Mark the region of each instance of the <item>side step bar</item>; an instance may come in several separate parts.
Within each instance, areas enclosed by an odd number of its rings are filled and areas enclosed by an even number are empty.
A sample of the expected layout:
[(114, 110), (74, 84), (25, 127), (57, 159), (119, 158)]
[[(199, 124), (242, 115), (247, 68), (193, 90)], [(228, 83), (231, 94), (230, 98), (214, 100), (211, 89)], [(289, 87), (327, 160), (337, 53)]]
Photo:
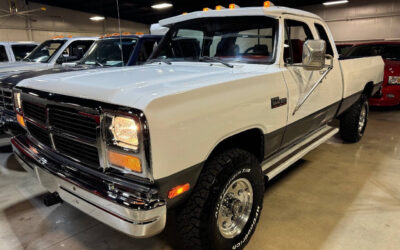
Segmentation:
[(264, 173), (268, 178), (270, 180), (289, 167), (308, 153), (323, 143), (336, 134), (339, 130), (338, 128), (334, 128), (327, 126), (320, 129), (316, 132), (312, 134), (306, 139), (277, 155), (267, 159), (262, 163), (262, 169)]

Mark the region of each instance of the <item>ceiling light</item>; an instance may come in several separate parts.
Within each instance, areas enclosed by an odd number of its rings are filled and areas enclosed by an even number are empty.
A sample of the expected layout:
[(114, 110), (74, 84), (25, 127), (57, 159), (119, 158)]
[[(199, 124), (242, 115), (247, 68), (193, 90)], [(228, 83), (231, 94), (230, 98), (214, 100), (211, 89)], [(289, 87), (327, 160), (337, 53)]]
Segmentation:
[(90, 20), (95, 21), (101, 21), (105, 19), (105, 17), (103, 16), (93, 16), (89, 18)]
[(171, 3), (158, 3), (160, 4), (155, 4), (151, 6), (152, 8), (156, 9), (160, 9), (169, 8), (173, 6)]
[(339, 1), (334, 1), (324, 2), (323, 5), (328, 6), (333, 5), (344, 4), (350, 2), (347, 0), (337, 0)]

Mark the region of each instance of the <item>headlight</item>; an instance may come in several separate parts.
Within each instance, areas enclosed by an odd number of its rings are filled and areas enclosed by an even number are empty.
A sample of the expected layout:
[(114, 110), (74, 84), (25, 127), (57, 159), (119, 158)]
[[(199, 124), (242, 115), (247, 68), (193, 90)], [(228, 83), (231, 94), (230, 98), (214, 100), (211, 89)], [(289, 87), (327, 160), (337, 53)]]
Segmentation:
[(388, 84), (391, 85), (400, 85), (400, 76), (389, 76), (388, 80)]
[(19, 92), (14, 92), (14, 101), (15, 109), (18, 111), (20, 111), (22, 107), (21, 100), (21, 93)]
[(109, 128), (113, 138), (112, 137), (113, 144), (123, 148), (134, 150), (138, 150), (139, 145), (139, 141), (138, 134), (139, 126), (133, 118), (118, 116), (113, 116), (111, 124)]

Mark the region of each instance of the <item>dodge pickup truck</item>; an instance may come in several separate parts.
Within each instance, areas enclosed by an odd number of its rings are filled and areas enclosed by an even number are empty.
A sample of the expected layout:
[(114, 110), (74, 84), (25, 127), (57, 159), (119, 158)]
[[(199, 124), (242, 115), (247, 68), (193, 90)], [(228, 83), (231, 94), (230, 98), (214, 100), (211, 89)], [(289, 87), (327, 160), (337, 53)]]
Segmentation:
[[(228, 8), (206, 9), (161, 20), (159, 25), (170, 29), (145, 65), (131, 68), (93, 70), (50, 75), (24, 80), (13, 91), (18, 122), (29, 133), (14, 137), (11, 142), (17, 159), (26, 170), (32, 172), (51, 194), (46, 201), (48, 205), (64, 201), (106, 224), (133, 237), (149, 237), (162, 231), (167, 223), (167, 212), (175, 209), (177, 216), (177, 227), (185, 249), (241, 249), (248, 243), (256, 228), (263, 205), (265, 182), (271, 179), (339, 131), (345, 142), (358, 142), (364, 134), (368, 117), (368, 97), (376, 92), (383, 79), (384, 61), (379, 57), (339, 60), (332, 36), (325, 22), (315, 14), (283, 7), (276, 7), (267, 1), (264, 6), (243, 8), (233, 5)], [(341, 124), (335, 128), (330, 122), (337, 118)]]
[(7, 72), (20, 71), (55, 68), (62, 65), (63, 63), (76, 61), (80, 60), (93, 43), (93, 42), (99, 38), (91, 37), (63, 37), (59, 36), (44, 42), (38, 46), (28, 55), (18, 62), (2, 63), (0, 65), (0, 77), (9, 73)]
[(32, 42), (0, 42), (0, 65), (7, 63), (19, 61), (23, 59), (25, 57), (36, 47), (37, 47), (38, 43)]
[(133, 35), (124, 33), (121, 37), (117, 34), (107, 36), (94, 42), (92, 46), (81, 60), (76, 63), (71, 63), (67, 66), (52, 68), (53, 69), (24, 71), (19, 73), (15, 73), (10, 72), (9, 76), (7, 75), (0, 78), (0, 128), (8, 134), (15, 135), (25, 131), (17, 124), (12, 97), (12, 89), (22, 80), (43, 75), (62, 73), (72, 71), (78, 71), (97, 68), (110, 67), (115, 67), (139, 65), (145, 63), (148, 58), (163, 36), (157, 35), (149, 35), (141, 34)]

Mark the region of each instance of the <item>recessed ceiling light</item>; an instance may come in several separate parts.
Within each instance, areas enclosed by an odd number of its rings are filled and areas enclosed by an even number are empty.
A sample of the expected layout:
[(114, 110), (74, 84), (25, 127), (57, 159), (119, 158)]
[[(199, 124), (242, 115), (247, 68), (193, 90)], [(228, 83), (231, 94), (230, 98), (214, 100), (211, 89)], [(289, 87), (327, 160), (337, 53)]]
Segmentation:
[(332, 1), (324, 2), (323, 5), (328, 6), (333, 5), (344, 4), (350, 2), (347, 0), (339, 0), (337, 1)]
[(173, 6), (171, 3), (157, 3), (159, 4), (155, 4), (151, 6), (152, 8), (156, 9), (160, 9), (169, 8)]
[(105, 17), (103, 16), (93, 16), (89, 18), (90, 20), (95, 21), (101, 21), (105, 19)]

